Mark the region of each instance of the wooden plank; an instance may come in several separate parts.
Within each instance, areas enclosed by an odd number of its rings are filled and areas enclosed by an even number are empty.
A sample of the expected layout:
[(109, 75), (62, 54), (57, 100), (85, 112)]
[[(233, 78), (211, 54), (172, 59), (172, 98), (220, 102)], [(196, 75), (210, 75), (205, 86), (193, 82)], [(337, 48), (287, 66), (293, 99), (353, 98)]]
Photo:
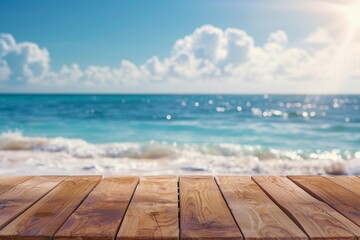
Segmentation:
[(327, 179), (347, 189), (360, 196), (360, 178), (356, 176), (323, 176)]
[(14, 187), (23, 182), (31, 178), (30, 176), (0, 176), (0, 195)]
[(208, 176), (189, 176), (185, 177), (180, 177), (180, 219), (181, 239), (242, 239), (242, 235), (235, 222), (227, 206), (217, 185), (212, 177)]
[(178, 194), (177, 177), (159, 177), (141, 177), (139, 184), (135, 192), (119, 231), (117, 239), (179, 239), (178, 218)]
[(60, 182), (65, 178), (63, 177), (52, 177), (34, 177), (12, 188), (1, 195), (0, 196), (0, 229), (7, 225), (11, 221), (22, 213), (56, 186)]
[(250, 176), (223, 176), (215, 178), (234, 216), (237, 223), (246, 239), (308, 239), (307, 235), (269, 198), (251, 178)]
[(138, 182), (138, 177), (105, 177), (80, 206), (69, 218), (55, 235), (54, 239), (57, 240), (74, 239), (111, 240), (115, 239), (119, 227), (134, 191)]
[(96, 185), (102, 177), (97, 176), (91, 177), (82, 176), (80, 177), (68, 177), (59, 184), (45, 196), (36, 203), (30, 208), (5, 227), (0, 232), (0, 239), (21, 239), (26, 238), (31, 240), (40, 239), (50, 239), (59, 228), (66, 220), (88, 194)]
[(325, 202), (348, 218), (358, 225), (360, 226), (360, 196), (323, 177), (319, 176), (304, 177), (298, 176), (289, 176), (289, 178), (312, 195), (321, 200)]
[(260, 186), (287, 214), (295, 222), (304, 230), (311, 239), (325, 239), (329, 238), (336, 239), (356, 239), (356, 235), (360, 233), (359, 228), (352, 222), (326, 204), (316, 199), (285, 177), (265, 176), (254, 176), (253, 178)]

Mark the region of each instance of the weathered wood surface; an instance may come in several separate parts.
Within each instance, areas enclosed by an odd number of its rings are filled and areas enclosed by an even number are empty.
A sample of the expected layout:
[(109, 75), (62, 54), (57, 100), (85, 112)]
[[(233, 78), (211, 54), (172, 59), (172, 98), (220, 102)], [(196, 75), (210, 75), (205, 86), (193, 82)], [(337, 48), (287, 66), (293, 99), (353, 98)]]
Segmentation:
[(212, 177), (202, 177), (190, 176), (188, 177), (180, 177), (180, 214), (181, 224), (180, 226), (182, 239), (242, 239), (242, 235), (239, 230), (219, 190), (217, 185)]
[(121, 240), (134, 239), (179, 239), (178, 206), (178, 194), (177, 177), (141, 177), (140, 182), (135, 192), (126, 214), (118, 235), (117, 239)]
[(339, 185), (344, 188), (349, 190), (360, 196), (360, 177), (354, 176), (325, 176), (323, 177)]
[(17, 185), (0, 195), (0, 229), (2, 228), (15, 218), (21, 214), (32, 205), (52, 189), (60, 182), (65, 178), (63, 177), (34, 177), (28, 179), (28, 180)]
[(0, 176), (0, 194), (2, 194), (7, 191), (21, 183), (31, 178), (30, 176)]
[(50, 239), (66, 220), (82, 201), (96, 185), (99, 181), (101, 177), (68, 177), (59, 184), (44, 197), (0, 231), (0, 239), (20, 239), (24, 238), (31, 239)]
[(101, 240), (140, 239), (249, 239), (253, 240), (298, 239), (360, 239), (360, 178), (355, 176), (252, 176), (223, 176), (219, 177), (207, 176), (186, 176), (122, 177), (80, 176), (28, 176), (10, 177), (0, 176), (0, 240)]
[(58, 240), (71, 239), (84, 239), (111, 240), (115, 238), (118, 229), (125, 213), (138, 181), (138, 177), (106, 177), (90, 194), (80, 206), (68, 219), (56, 234), (54, 238)]
[(230, 176), (224, 176), (220, 177), (217, 177), (218, 184), (243, 234), (246, 239), (262, 239), (267, 238), (290, 239), (307, 239), (306, 234), (270, 199), (251, 178), (250, 176), (242, 176), (238, 177)]
[(360, 226), (360, 196), (341, 186), (321, 176), (307, 177), (293, 176), (289, 178), (304, 189), (309, 193), (315, 197), (325, 202), (358, 225)]
[(359, 229), (357, 226), (326, 204), (314, 198), (286, 177), (273, 177), (255, 176), (253, 178), (260, 186), (264, 191), (268, 193), (275, 202), (307, 233), (310, 238), (315, 239), (355, 239)]

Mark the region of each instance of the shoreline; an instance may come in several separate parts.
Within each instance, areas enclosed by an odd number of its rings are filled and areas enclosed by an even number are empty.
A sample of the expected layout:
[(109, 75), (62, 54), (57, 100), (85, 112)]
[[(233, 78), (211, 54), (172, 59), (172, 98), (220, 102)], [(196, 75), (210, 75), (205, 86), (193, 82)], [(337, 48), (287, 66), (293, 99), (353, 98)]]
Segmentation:
[(76, 158), (64, 152), (45, 152), (0, 150), (0, 175), (12, 175), (27, 174), (44, 175), (53, 174), (58, 175), (67, 174), (93, 174), (112, 175), (116, 174), (125, 175), (190, 175), (194, 174), (201, 175), (205, 174), (228, 175), (238, 174), (247, 175), (322, 175), (326, 174), (333, 175), (355, 175), (359, 172), (360, 166), (357, 160), (338, 161), (314, 160), (304, 160), (298, 161), (286, 159), (265, 160), (261, 161), (249, 158), (216, 156), (211, 159), (203, 159), (195, 157), (191, 159), (182, 157), (169, 157), (154, 159), (112, 158), (101, 157), (97, 158)]

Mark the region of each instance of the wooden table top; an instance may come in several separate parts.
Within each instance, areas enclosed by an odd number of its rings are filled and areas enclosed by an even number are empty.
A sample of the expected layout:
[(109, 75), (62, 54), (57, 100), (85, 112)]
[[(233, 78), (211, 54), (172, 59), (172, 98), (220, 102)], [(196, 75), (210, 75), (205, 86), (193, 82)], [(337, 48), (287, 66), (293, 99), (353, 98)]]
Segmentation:
[(80, 239), (99, 240), (142, 239), (360, 239), (360, 177), (353, 176), (202, 176), (153, 176), (149, 177), (119, 176), (0, 176), (0, 239), (50, 240)]

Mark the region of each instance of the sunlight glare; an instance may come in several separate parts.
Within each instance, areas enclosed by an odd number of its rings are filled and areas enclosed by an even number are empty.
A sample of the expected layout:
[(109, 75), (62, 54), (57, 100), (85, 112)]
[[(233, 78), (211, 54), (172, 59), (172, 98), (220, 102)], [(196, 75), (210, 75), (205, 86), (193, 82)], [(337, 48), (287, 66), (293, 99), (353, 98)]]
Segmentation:
[(355, 0), (355, 2), (347, 7), (345, 10), (345, 13), (351, 26), (355, 28), (359, 26), (360, 24), (360, 0)]

